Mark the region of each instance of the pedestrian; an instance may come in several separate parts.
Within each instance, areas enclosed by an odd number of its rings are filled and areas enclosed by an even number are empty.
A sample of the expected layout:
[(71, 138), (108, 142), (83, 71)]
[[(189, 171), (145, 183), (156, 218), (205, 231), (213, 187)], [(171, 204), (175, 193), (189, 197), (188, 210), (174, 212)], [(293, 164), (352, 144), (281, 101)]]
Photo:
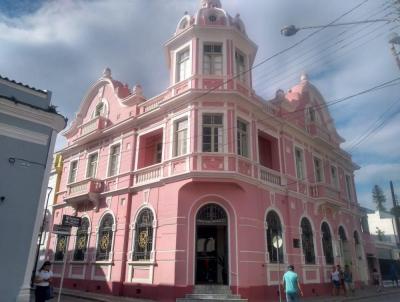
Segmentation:
[(344, 277), (344, 273), (340, 265), (337, 265), (337, 270), (339, 273), (340, 282), (339, 293), (340, 295), (340, 286), (343, 290), (344, 296), (346, 296), (347, 295), (345, 286)]
[(393, 284), (393, 288), (395, 285), (395, 283), (397, 288), (399, 286), (398, 279), (397, 271), (395, 263), (391, 263), (390, 268), (390, 278)]
[(303, 294), (299, 281), (297, 273), (294, 272), (294, 266), (289, 264), (287, 272), (283, 275), (283, 287), (286, 294), (286, 301), (289, 302), (299, 302), (299, 293), (302, 297), (304, 295)]
[(374, 267), (372, 275), (373, 283), (373, 284), (376, 288), (377, 292), (381, 292), (381, 277), (377, 270)]
[(354, 287), (352, 279), (353, 279), (352, 273), (350, 270), (350, 269), (349, 265), (345, 265), (344, 276), (344, 281), (346, 292), (352, 292), (350, 293), (354, 294)]
[(50, 269), (51, 268), (51, 264), (49, 261), (45, 261), (42, 266), (39, 270), (35, 277), (34, 282), (36, 286), (35, 293), (35, 302), (43, 302), (52, 298), (53, 294), (51, 285), (53, 274)]
[(332, 295), (334, 295), (338, 296), (340, 291), (340, 273), (337, 267), (338, 266), (333, 266), (332, 269), (331, 275), (332, 287), (333, 285), (332, 291)]

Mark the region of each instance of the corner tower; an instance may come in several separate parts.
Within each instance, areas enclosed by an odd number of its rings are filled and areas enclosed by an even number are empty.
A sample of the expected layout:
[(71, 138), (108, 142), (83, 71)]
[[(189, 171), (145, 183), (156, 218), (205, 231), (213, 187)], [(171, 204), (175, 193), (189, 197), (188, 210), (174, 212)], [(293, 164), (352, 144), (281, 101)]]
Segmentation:
[(224, 10), (219, 0), (200, 0), (200, 7), (194, 15), (185, 13), (178, 23), (174, 36), (166, 43), (165, 47), (170, 73), (170, 86), (174, 85), (206, 90), (216, 88), (223, 90), (245, 90), (250, 91), (252, 87), (252, 81), (251, 70), (257, 51), (257, 45), (248, 38), (244, 24), (238, 13), (234, 18)]

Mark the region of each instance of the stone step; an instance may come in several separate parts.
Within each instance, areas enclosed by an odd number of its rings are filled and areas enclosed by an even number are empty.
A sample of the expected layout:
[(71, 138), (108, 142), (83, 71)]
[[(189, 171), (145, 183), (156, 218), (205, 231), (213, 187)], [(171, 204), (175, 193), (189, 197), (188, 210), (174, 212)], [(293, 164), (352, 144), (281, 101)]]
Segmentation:
[(240, 295), (232, 294), (230, 287), (225, 285), (195, 285), (194, 289), (192, 294), (188, 294), (183, 298), (176, 299), (177, 302), (210, 302), (215, 301), (222, 302), (226, 301), (227, 302), (247, 302), (247, 299), (241, 299)]
[(231, 294), (231, 290), (229, 286), (223, 285), (197, 285), (194, 287), (193, 294)]
[(199, 299), (183, 298), (179, 298), (175, 300), (177, 301), (175, 302), (211, 302), (215, 301), (224, 302), (248, 302), (248, 300), (247, 299), (233, 298), (220, 298), (222, 299), (216, 298)]
[(186, 298), (193, 299), (213, 299), (211, 298), (220, 299), (240, 299), (240, 297), (239, 295), (227, 294), (218, 294), (210, 293), (208, 294), (188, 294), (187, 293)]

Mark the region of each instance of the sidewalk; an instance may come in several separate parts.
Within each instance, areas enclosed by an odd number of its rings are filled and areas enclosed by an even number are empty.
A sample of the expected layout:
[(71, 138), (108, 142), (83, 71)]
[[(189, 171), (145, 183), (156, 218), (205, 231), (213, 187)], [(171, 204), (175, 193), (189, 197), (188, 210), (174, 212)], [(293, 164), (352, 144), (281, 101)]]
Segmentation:
[(400, 300), (400, 287), (396, 288), (391, 287), (387, 287), (383, 288), (381, 292), (377, 292), (375, 287), (368, 287), (356, 290), (355, 295), (346, 297), (342, 296), (326, 296), (307, 298), (303, 298), (302, 301), (317, 302), (331, 302), (354, 301), (365, 301), (369, 298), (376, 297), (383, 297), (386, 295), (391, 295), (395, 293), (399, 293), (399, 302)]
[[(62, 297), (70, 297), (77, 298), (88, 301), (109, 302), (154, 302), (156, 301), (145, 299), (129, 298), (125, 297), (111, 296), (113, 295), (98, 294), (94, 293), (68, 289), (62, 289)], [(55, 299), (51, 300), (55, 302), (58, 294), (58, 288), (55, 288), (54, 291)], [(63, 298), (61, 298), (61, 301), (63, 301)]]

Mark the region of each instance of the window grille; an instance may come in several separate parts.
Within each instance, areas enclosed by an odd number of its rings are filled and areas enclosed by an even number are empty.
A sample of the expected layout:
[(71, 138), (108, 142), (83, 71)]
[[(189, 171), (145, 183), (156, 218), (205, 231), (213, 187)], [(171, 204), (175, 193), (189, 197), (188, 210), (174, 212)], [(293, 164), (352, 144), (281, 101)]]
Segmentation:
[(223, 152), (223, 114), (203, 114), (203, 152)]
[(322, 238), (323, 251), (325, 258), (326, 265), (327, 264), (334, 264), (334, 260), (332, 243), (332, 239), (330, 230), (328, 224), (324, 221), (321, 226)]
[(56, 261), (63, 261), (65, 256), (65, 253), (67, 249), (66, 243), (67, 245), (67, 236), (65, 235), (58, 235), (57, 237), (57, 241), (55, 254), (54, 259)]
[(308, 264), (315, 264), (315, 256), (313, 238), (313, 234), (311, 225), (308, 219), (307, 218), (303, 218), (301, 222), (302, 238), (302, 242), (303, 252), (305, 259), (305, 263)]
[(278, 252), (279, 254), (279, 263), (284, 263), (283, 246), (277, 248), (273, 245), (275, 238), (282, 238), (283, 243), (282, 228), (281, 223), (278, 214), (274, 211), (270, 211), (267, 216), (266, 220), (267, 228), (266, 232), (267, 240), (267, 247), (269, 255), (269, 261), (272, 263), (278, 263)]
[(150, 260), (153, 246), (153, 215), (150, 209), (143, 209), (138, 216), (135, 226), (135, 238), (133, 258), (134, 261)]
[(83, 261), (85, 260), (85, 256), (87, 249), (88, 238), (89, 222), (88, 218), (82, 218), (82, 222), (80, 227), (77, 230), (75, 247), (73, 259), (75, 261)]
[(222, 75), (223, 58), (222, 51), (222, 44), (205, 44), (203, 50), (204, 54), (203, 55), (203, 73), (207, 75)]
[(113, 228), (114, 220), (111, 214), (106, 214), (103, 218), (101, 222), (98, 234), (98, 238), (96, 258), (97, 261), (102, 261), (109, 260), (111, 251), (113, 236)]
[(196, 217), (196, 224), (199, 225), (227, 225), (227, 216), (225, 210), (220, 206), (216, 204), (208, 204), (200, 209)]

